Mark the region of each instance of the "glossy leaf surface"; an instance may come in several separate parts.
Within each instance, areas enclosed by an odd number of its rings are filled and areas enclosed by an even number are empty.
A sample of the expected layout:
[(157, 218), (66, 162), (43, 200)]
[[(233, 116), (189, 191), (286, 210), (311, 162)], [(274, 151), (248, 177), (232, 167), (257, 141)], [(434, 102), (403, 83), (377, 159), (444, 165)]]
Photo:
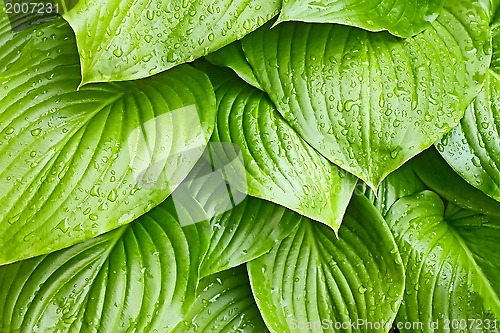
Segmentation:
[(375, 189), (385, 177), (409, 159), (433, 144), (460, 121), (467, 106), (478, 93), (491, 58), (491, 37), (489, 32), (487, 15), (479, 3), (467, 1), (447, 1), (438, 19), (427, 29), (413, 38), (399, 39), (387, 33), (372, 33), (356, 28), (330, 24), (283, 23), (270, 30), (266, 26), (242, 39), (244, 52), (260, 84), (269, 95), (284, 119), (309, 143), (332, 162), (360, 178)]

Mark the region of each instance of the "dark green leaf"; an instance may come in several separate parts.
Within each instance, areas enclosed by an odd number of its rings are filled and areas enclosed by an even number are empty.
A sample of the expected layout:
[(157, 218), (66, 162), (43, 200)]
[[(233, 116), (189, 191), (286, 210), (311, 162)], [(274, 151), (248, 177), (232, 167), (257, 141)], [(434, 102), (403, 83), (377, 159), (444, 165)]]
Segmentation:
[(443, 159), (433, 147), (413, 158), (410, 163), (415, 173), (429, 189), (433, 190), (446, 200), (450, 201), (463, 208), (486, 214), (500, 217), (500, 203), (489, 197), (463, 180)]
[(240, 266), (202, 279), (198, 288), (199, 293), (193, 307), (181, 323), (171, 333), (189, 333), (193, 332), (202, 333), (232, 333), (236, 332), (247, 333), (264, 333), (268, 332), (253, 298), (245, 266)]
[(248, 197), (241, 203), (231, 210), (211, 220), (212, 234), (208, 251), (204, 258), (201, 268), (201, 275), (205, 276), (245, 263), (262, 255), (291, 233), (303, 217), (281, 206), (256, 198)]

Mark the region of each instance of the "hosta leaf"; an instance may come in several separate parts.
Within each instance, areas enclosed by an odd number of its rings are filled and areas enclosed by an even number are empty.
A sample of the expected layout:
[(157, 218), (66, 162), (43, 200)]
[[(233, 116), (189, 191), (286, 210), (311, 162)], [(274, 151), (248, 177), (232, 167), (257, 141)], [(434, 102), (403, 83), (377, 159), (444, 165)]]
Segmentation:
[(436, 149), (430, 148), (411, 160), (410, 164), (415, 173), (427, 187), (438, 194), (443, 198), (463, 208), (475, 211), (481, 213), (500, 217), (500, 203), (485, 194), (465, 181), (445, 162)]
[(244, 201), (231, 210), (211, 220), (212, 234), (208, 251), (202, 263), (200, 274), (204, 276), (230, 268), (249, 261), (258, 257), (267, 252), (275, 245), (291, 233), (303, 217), (281, 206), (257, 198), (247, 197)]
[(500, 35), (497, 31), (493, 41), (493, 51), (492, 68), (488, 71), (483, 88), (474, 101), (468, 107), (460, 124), (456, 127), (438, 143), (437, 147), (441, 154), (454, 170), (468, 182), (496, 200), (500, 202), (500, 75), (498, 70), (500, 39)]
[(486, 10), (489, 14), (492, 27), (496, 28), (500, 22), (500, 1), (498, 0), (488, 0), (490, 1), (486, 1)]
[[(185, 64), (166, 73), (142, 81), (93, 85), (75, 91), (81, 78), (76, 48), (71, 30), (60, 18), (37, 31), (25, 45), (18, 57), (8, 65), (9, 70), (0, 73), (2, 85), (0, 92), (0, 219), (0, 265), (57, 250), (103, 233), (131, 221), (164, 200), (192, 168), (212, 132), (215, 115), (215, 98), (210, 82), (205, 74)], [(17, 38), (23, 38), (24, 31), (13, 37), (9, 44), (18, 51)]]
[(5, 11), (3, 4), (0, 4), (0, 9), (0, 73), (4, 73), (7, 69), (19, 56), (22, 49), (30, 38), (35, 34), (37, 30), (32, 29), (19, 32), (15, 34), (16, 38), (13, 38), (14, 34), (9, 18)]
[(204, 255), (199, 274), (204, 277), (239, 265), (249, 261), (267, 252), (275, 245), (292, 232), (303, 217), (283, 207), (270, 202), (236, 192), (231, 181), (225, 181), (222, 177), (216, 178), (213, 171), (219, 169), (213, 159), (208, 164), (204, 157), (212, 157), (218, 153), (218, 143), (209, 143), (210, 154), (204, 154), (181, 184), (172, 194), (173, 199), (182, 226), (194, 222), (204, 226), (204, 230), (208, 230), (206, 235), (201, 239), (207, 241), (207, 251)]
[(80, 2), (64, 16), (76, 33), (82, 67), (82, 84), (93, 82), (126, 80), (142, 78), (158, 73), (179, 64), (194, 60), (239, 39), (263, 24), (277, 14), (281, 3), (277, 0), (263, 1), (248, 1), (219, 0), (213, 1), (179, 0), (164, 2), (158, 0), (122, 1), (118, 0), (106, 1), (91, 0)]
[(475, 100), (469, 107), (459, 125), (455, 128), (437, 144), (438, 150), (452, 168), (469, 183), (500, 202), (500, 133), (500, 77), (491, 70), (486, 78), (484, 87)]
[(228, 67), (234, 70), (237, 75), (249, 84), (257, 88), (262, 90), (258, 81), (253, 72), (253, 70), (247, 61), (243, 52), (240, 41), (236, 41), (222, 48), (217, 51), (210, 54), (205, 57), (208, 61), (215, 65), (224, 67)]
[(387, 30), (394, 35), (402, 37), (409, 37), (415, 35), (423, 30), (437, 18), (443, 6), (444, 0), (428, 0), (424, 1), (410, 0), (397, 0), (393, 1), (383, 0), (373, 0), (360, 2), (353, 0), (322, 0), (318, 1), (312, 0), (303, 1), (295, 0), (283, 1), (283, 7), (278, 21), (296, 21), (326, 23), (336, 23), (358, 27), (371, 31), (376, 31)]
[(336, 164), (362, 179), (372, 188), (376, 188), (385, 177), (409, 159), (431, 145), (458, 123), (466, 107), (479, 91), (491, 55), (489, 21), (482, 7), (474, 2), (448, 0), (438, 19), (427, 29), (413, 38), (399, 39), (387, 33), (372, 33), (356, 28), (330, 24), (283, 23), (270, 30), (266, 26), (242, 39), (244, 52), (260, 84), (269, 95), (280, 113), (300, 135), (322, 154)]
[[(393, 205), (386, 218), (395, 236), (399, 248), (406, 266), (406, 287), (404, 299), (398, 318), (401, 322), (422, 323), (419, 332), (441, 332), (460, 331), (455, 326), (466, 323), (466, 327), (458, 326), (461, 331), (476, 332), (497, 332), (494, 322), (500, 318), (500, 302), (498, 295), (500, 285), (498, 281), (500, 226), (498, 219), (485, 216), (476, 216), (448, 217), (445, 223), (443, 202), (434, 192), (425, 191), (401, 199)], [(401, 332), (414, 332), (415, 330), (402, 329)]]
[(263, 333), (268, 332), (253, 298), (245, 266), (239, 266), (232, 269), (212, 275), (201, 280), (198, 288), (199, 293), (195, 302), (189, 313), (173, 332), (174, 333), (186, 332), (209, 333), (218, 332), (222, 333), (245, 332)]
[(216, 89), (218, 107), (217, 126), (212, 139), (223, 142), (231, 142), (241, 148), (247, 172), (248, 190), (250, 195), (272, 201), (313, 219), (320, 221), (338, 230), (356, 181), (353, 177), (331, 163), (313, 149), (289, 126), (275, 109), (265, 93), (246, 84), (229, 71), (222, 74), (210, 74), (211, 79)]
[(376, 194), (371, 191), (368, 196), (372, 201), (374, 205), (380, 212), (384, 217), (392, 205), (392, 204), (402, 197), (410, 195), (421, 191), (427, 189), (427, 188), (417, 176), (409, 164), (405, 164), (397, 170), (390, 174), (381, 184)]
[(347, 325), (361, 321), (373, 323), (385, 323), (376, 328), (368, 330), (361, 324), (351, 330), (351, 325), (347, 327), (350, 332), (387, 332), (400, 304), (404, 287), (404, 274), (401, 258), (391, 233), (382, 217), (368, 200), (362, 196), (354, 196), (347, 212), (337, 238), (332, 230), (323, 225), (307, 220), (303, 221), (295, 232), (285, 239), (269, 253), (249, 263), (249, 274), (253, 292), (262, 315), (270, 331), (278, 333), (295, 332), (345, 332)]
[(200, 256), (205, 250), (199, 246), (197, 225), (181, 228), (176, 218), (172, 203), (167, 201), (130, 224), (100, 236), (57, 252), (0, 267), (0, 284), (9, 288), (2, 288), (0, 292), (0, 331), (5, 332), (143, 332), (167, 332), (182, 320), (195, 300)]

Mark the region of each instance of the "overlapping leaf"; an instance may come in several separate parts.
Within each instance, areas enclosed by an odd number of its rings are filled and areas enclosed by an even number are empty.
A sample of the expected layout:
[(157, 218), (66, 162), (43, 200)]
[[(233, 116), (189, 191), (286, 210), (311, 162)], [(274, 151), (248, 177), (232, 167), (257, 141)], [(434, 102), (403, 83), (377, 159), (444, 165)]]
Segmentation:
[[(496, 31), (493, 40), (493, 51), (492, 68), (488, 71), (482, 91), (468, 107), (460, 124), (456, 127), (437, 144), (438, 150), (454, 170), (468, 182), (496, 200), (500, 201), (500, 75), (497, 68), (500, 57), (498, 50), (500, 46), (500, 31)], [(500, 20), (498, 20), (492, 24), (500, 24)]]
[[(401, 301), (404, 287), (404, 273), (401, 258), (391, 233), (382, 217), (368, 200), (362, 196), (354, 196), (347, 212), (337, 238), (331, 229), (309, 220), (303, 221), (295, 232), (285, 239), (269, 253), (253, 261), (248, 264), (250, 279), (257, 304), (270, 331), (278, 333), (295, 332), (387, 332), (396, 314)], [(379, 323), (379, 327), (370, 329), (361, 323)]]
[(244, 54), (240, 41), (236, 41), (210, 54), (205, 57), (208, 61), (215, 65), (224, 67), (228, 67), (234, 70), (235, 73), (246, 82), (251, 85), (257, 88), (263, 90), (259, 83), (251, 67), (247, 61)]
[(437, 150), (430, 148), (412, 160), (411, 165), (416, 174), (428, 188), (440, 195), (443, 198), (463, 208), (489, 215), (500, 217), (500, 203), (485, 194), (465, 181), (452, 169), (440, 155)]
[(219, 0), (213, 1), (178, 0), (163, 2), (158, 0), (122, 1), (118, 0), (106, 1), (81, 1), (70, 11), (64, 15), (76, 33), (82, 67), (83, 83), (94, 82), (128, 80), (142, 78), (161, 72), (179, 64), (194, 60), (239, 39), (271, 19), (279, 11), (280, 1)]
[(280, 113), (299, 134), (323, 155), (339, 166), (357, 176), (374, 188), (389, 174), (409, 159), (431, 145), (458, 123), (466, 107), (478, 93), (491, 57), (489, 20), (480, 3), (448, 0), (441, 14), (431, 27), (414, 37), (402, 40), (385, 33), (370, 33), (357, 28), (328, 24), (283, 23), (270, 30), (266, 26), (242, 39), (244, 52), (260, 84), (269, 95)]
[(206, 276), (238, 265), (247, 262), (260, 256), (267, 252), (289, 234), (290, 234), (303, 217), (281, 206), (257, 198), (249, 197), (231, 210), (211, 220), (212, 234), (208, 251), (204, 257), (201, 268), (201, 275)]
[(409, 164), (405, 164), (397, 170), (390, 174), (381, 184), (376, 193), (370, 190), (367, 191), (367, 197), (372, 201), (374, 205), (380, 212), (383, 217), (396, 201), (401, 198), (421, 191), (427, 189), (427, 188), (417, 176)]
[(400, 251), (406, 266), (406, 283), (404, 299), (398, 318), (401, 322), (420, 323), (422, 327), (400, 330), (404, 332), (439, 332), (462, 331), (473, 332), (497, 332), (495, 321), (500, 317), (500, 302), (498, 295), (500, 284), (498, 280), (500, 232), (500, 224), (497, 218), (476, 214), (459, 212), (447, 217), (445, 222), (443, 201), (434, 193), (427, 190), (414, 195), (402, 198), (393, 205), (386, 218), (394, 234)]
[(289, 235), (303, 218), (302, 216), (274, 203), (253, 197), (249, 197), (234, 190), (233, 183), (224, 179), (219, 171), (223, 171), (213, 157), (219, 153), (222, 147), (217, 143), (210, 142), (205, 153), (181, 184), (172, 194), (172, 199), (176, 207), (181, 226), (193, 223), (199, 224), (201, 229), (208, 232), (199, 239), (207, 243), (202, 246), (208, 250), (204, 253), (200, 269), (200, 276), (205, 277), (215, 273), (235, 267), (258, 257), (267, 252), (284, 238)]
[(209, 333), (218, 332), (222, 333), (245, 332), (264, 333), (268, 332), (253, 298), (245, 266), (240, 266), (202, 279), (198, 288), (199, 292), (196, 301), (188, 314), (185, 318), (172, 332), (177, 333), (185, 332), (186, 333), (196, 332), (201, 333)]
[(410, 0), (372, 0), (359, 2), (355, 0), (321, 0), (317, 1), (313, 0), (302, 1), (296, 0), (287, 0), (283, 2), (283, 7), (278, 21), (296, 21), (326, 23), (338, 23), (362, 28), (371, 31), (376, 31), (387, 30), (394, 35), (401, 37), (410, 37), (420, 32), (430, 25), (438, 16), (443, 6), (444, 0), (428, 0), (424, 1)]
[(0, 331), (5, 332), (153, 332), (168, 332), (184, 318), (195, 299), (200, 258), (205, 250), (200, 245), (197, 225), (181, 228), (176, 218), (172, 203), (167, 201), (130, 224), (98, 237), (51, 254), (0, 267), (0, 285), (9, 287), (0, 289)]
[(217, 124), (213, 139), (223, 142), (232, 142), (240, 147), (247, 171), (248, 187), (248, 194), (280, 204), (310, 218), (320, 221), (338, 231), (344, 212), (352, 193), (356, 179), (331, 163), (313, 149), (289, 126), (275, 109), (265, 93), (246, 84), (230, 72), (230, 70), (217, 75), (210, 75), (216, 89), (218, 108)]
[(99, 84), (76, 90), (80, 80), (79, 62), (73, 35), (69, 26), (60, 19), (31, 33), (32, 37), (26, 40), (27, 30), (13, 36), (5, 27), (6, 23), (2, 19), (2, 39), (10, 39), (5, 45), (12, 51), (3, 51), (0, 62), (7, 70), (1, 72), (0, 109), (0, 223), (0, 265), (54, 251), (106, 232), (131, 221), (164, 200), (194, 165), (213, 130), (215, 115), (215, 100), (212, 87), (205, 74), (187, 65), (145, 80), (112, 84)]
[(492, 43), (493, 50), (492, 61), (490, 67), (496, 74), (500, 74), (500, 1), (496, 3), (498, 10), (497, 8), (496, 14), (492, 20), (491, 28), (493, 36)]

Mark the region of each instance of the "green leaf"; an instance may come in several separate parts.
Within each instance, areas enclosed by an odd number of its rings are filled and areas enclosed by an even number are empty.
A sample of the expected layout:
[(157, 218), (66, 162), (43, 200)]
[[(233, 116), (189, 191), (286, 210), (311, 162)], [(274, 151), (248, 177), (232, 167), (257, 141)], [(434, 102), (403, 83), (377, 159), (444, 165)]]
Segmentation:
[(420, 179), (417, 176), (411, 166), (407, 163), (389, 175), (381, 184), (377, 191), (376, 195), (372, 191), (368, 197), (372, 200), (374, 205), (380, 212), (384, 217), (394, 202), (401, 198), (421, 191), (427, 189)]
[(483, 89), (466, 111), (465, 115), (458, 126), (442, 139), (437, 145), (438, 150), (452, 168), (469, 183), (500, 202), (500, 172), (499, 168), (500, 160), (500, 76), (489, 70)]
[(179, 64), (191, 61), (218, 49), (242, 37), (265, 23), (278, 13), (281, 4), (279, 0), (259, 1), (243, 0), (239, 1), (227, 0), (208, 1), (178, 0), (164, 2), (157, 0), (124, 1), (116, 0), (108, 1), (90, 0), (80, 2), (64, 16), (76, 33), (82, 67), (82, 84), (93, 82), (128, 80), (142, 78), (161, 72)]
[(218, 74), (211, 72), (210, 77), (215, 86), (218, 108), (217, 124), (212, 140), (235, 143), (241, 150), (247, 173), (248, 185), (245, 182), (245, 188), (238, 188), (243, 192), (248, 187), (248, 194), (280, 204), (303, 215), (324, 223), (338, 230), (344, 213), (356, 182), (355, 178), (335, 166), (309, 146), (284, 120), (276, 110), (266, 94), (246, 84), (229, 71), (218, 70)]
[(186, 316), (191, 305), (195, 301), (200, 257), (205, 250), (199, 246), (199, 234), (195, 224), (183, 229), (179, 224), (171, 201), (166, 201), (131, 224), (61, 251), (0, 267), (0, 285), (10, 287), (0, 289), (0, 332), (155, 332), (167, 332)]
[(248, 197), (232, 209), (210, 221), (212, 232), (208, 251), (204, 257), (201, 267), (201, 275), (205, 276), (231, 268), (259, 257), (270, 250), (284, 238), (290, 234), (303, 218), (303, 217), (285, 208), (264, 200)]
[(243, 50), (261, 85), (269, 95), (280, 113), (301, 136), (329, 160), (362, 179), (372, 188), (376, 188), (385, 177), (412, 157), (430, 146), (459, 122), (467, 106), (479, 91), (491, 56), (489, 19), (480, 5), (469, 1), (448, 1), (441, 14), (431, 27), (414, 37), (402, 40), (387, 33), (372, 33), (356, 28), (330, 24), (283, 23), (270, 30), (266, 26), (242, 39)]
[(251, 85), (261, 90), (263, 90), (260, 86), (256, 77), (250, 65), (246, 59), (240, 41), (236, 41), (210, 54), (205, 57), (208, 61), (215, 65), (223, 67), (228, 67), (234, 70), (235, 73), (246, 82)]
[(354, 332), (387, 332), (398, 311), (404, 287), (404, 272), (401, 258), (391, 233), (382, 217), (368, 200), (362, 196), (354, 196), (347, 212), (337, 238), (332, 230), (321, 224), (308, 220), (303, 221), (295, 232), (285, 239), (269, 253), (249, 263), (249, 274), (255, 298), (264, 319), (271, 332), (281, 333), (292, 332), (346, 332), (346, 326), (342, 329), (334, 326), (356, 324), (362, 320), (366, 323), (379, 323), (379, 328), (368, 329), (362, 324), (353, 328), (347, 325), (347, 330)]
[[(417, 332), (443, 332), (458, 331), (452, 323), (467, 323), (466, 327), (461, 327), (462, 331), (497, 332), (493, 322), (500, 318), (500, 302), (498, 295), (500, 285), (498, 281), (500, 232), (500, 220), (486, 216), (448, 217), (445, 223), (443, 202), (434, 192), (424, 191), (414, 195), (402, 198), (393, 205), (386, 218), (395, 236), (399, 248), (406, 266), (406, 287), (404, 299), (398, 318), (401, 322), (422, 323)], [(416, 327), (411, 330), (400, 330), (404, 332), (416, 332)]]
[(253, 298), (245, 266), (241, 266), (219, 273), (205, 278), (201, 280), (198, 288), (199, 293), (195, 302), (190, 311), (184, 319), (171, 333), (180, 333), (184, 332), (211, 333), (215, 332), (226, 333), (241, 332), (252, 333), (263, 333), (268, 332)]
[(200, 276), (204, 277), (242, 264), (258, 257), (267, 252), (275, 245), (291, 233), (303, 217), (296, 213), (276, 204), (240, 193), (234, 190), (233, 181), (238, 177), (233, 177), (227, 182), (219, 172), (228, 174), (232, 171), (226, 166), (221, 167), (215, 157), (219, 155), (223, 147), (218, 143), (210, 142), (206, 151), (189, 174), (171, 195), (173, 201), (176, 207), (181, 225), (196, 223), (204, 228), (207, 232), (201, 239), (206, 242), (207, 250), (204, 254), (200, 269)]
[(500, 172), (499, 168), (500, 160), (500, 114), (500, 72), (499, 68), (500, 56), (500, 36), (497, 25), (500, 24), (500, 16), (498, 12), (493, 23), (493, 53), (491, 67), (486, 76), (482, 90), (466, 110), (465, 115), (457, 127), (456, 127), (437, 144), (438, 150), (452, 168), (469, 183), (500, 202)]
[[(492, 71), (493, 73), (497, 75), (496, 77), (498, 81), (498, 75), (500, 75), (500, 14), (496, 16), (498, 17), (497, 22), (498, 22), (495, 28), (496, 29), (495, 34), (493, 38), (493, 53), (492, 60), (490, 68), (490, 72)], [(500, 13), (500, 11), (497, 12)]]
[(445, 199), (463, 208), (486, 214), (500, 217), (500, 203), (489, 197), (462, 179), (443, 159), (435, 148), (430, 148), (410, 161), (410, 164), (415, 173), (427, 187), (438, 194)]
[(287, 21), (295, 21), (325, 23), (336, 23), (358, 27), (371, 31), (376, 31), (387, 30), (394, 35), (401, 37), (410, 37), (419, 33), (429, 26), (438, 16), (443, 7), (444, 0), (428, 0), (424, 1), (410, 0), (398, 0), (394, 1), (382, 0), (374, 0), (361, 2), (353, 0), (308, 0), (306, 1), (298, 0), (283, 1), (283, 8), (279, 17), (278, 22)]
[(38, 30), (25, 44), (24, 31), (11, 37), (12, 49), (21, 51), (17, 57), (6, 55), (11, 61), (6, 71), (0, 73), (0, 137), (0, 265), (47, 253), (75, 244), (128, 223), (163, 201), (186, 175), (198, 159), (212, 132), (215, 119), (215, 98), (211, 84), (205, 74), (187, 65), (181, 66), (163, 74), (142, 81), (93, 85), (76, 90), (81, 77), (74, 37), (68, 25), (60, 19)]

